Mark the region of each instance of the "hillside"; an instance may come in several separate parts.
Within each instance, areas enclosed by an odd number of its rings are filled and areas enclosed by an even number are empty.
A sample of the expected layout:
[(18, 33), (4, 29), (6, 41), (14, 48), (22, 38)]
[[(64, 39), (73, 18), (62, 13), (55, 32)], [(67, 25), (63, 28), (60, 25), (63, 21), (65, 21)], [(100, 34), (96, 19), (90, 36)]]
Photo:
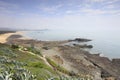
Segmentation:
[[(15, 80), (54, 80), (52, 79), (56, 80), (60, 80), (63, 79), (61, 80), (69, 79), (69, 80), (73, 79), (71, 73), (72, 75), (72, 73), (68, 71), (64, 68), (58, 65), (53, 61), (49, 58), (43, 57), (40, 51), (30, 47), (26, 47), (15, 45), (0, 44), (0, 68), (1, 66), (0, 71), (0, 80), (6, 80), (4, 79), (12, 80), (10, 79)], [(86, 77), (82, 77), (75, 75), (74, 75), (74, 79), (84, 78)], [(64, 75), (66, 76), (63, 76)], [(78, 77), (75, 77), (76, 76)]]
[[(6, 44), (0, 44), (0, 58), (1, 74), (6, 76), (9, 75), (9, 77), (13, 77), (16, 78), (15, 74), (19, 78), (23, 78), (23, 76), (26, 76), (28, 78), (27, 80), (71, 80), (77, 80), (81, 79), (86, 80), (119, 80), (120, 78), (120, 71), (119, 64), (120, 60), (118, 59), (109, 60), (109, 58), (105, 57), (100, 57), (99, 54), (91, 54), (87, 51), (83, 49), (88, 48), (89, 48), (87, 44), (85, 45), (74, 45), (72, 46), (64, 44), (69, 43), (69, 41), (41, 41), (29, 40), (13, 39), (15, 40), (11, 40)], [(7, 74), (3, 73), (7, 70)], [(24, 79), (19, 79), (22, 80), (26, 80)], [(29, 76), (27, 75), (25, 74), (29, 74)], [(22, 74), (19, 76), (17, 75)], [(28, 79), (31, 78), (33, 79)], [(15, 80), (17, 79), (12, 79)], [(3, 67), (4, 65), (4, 69)]]

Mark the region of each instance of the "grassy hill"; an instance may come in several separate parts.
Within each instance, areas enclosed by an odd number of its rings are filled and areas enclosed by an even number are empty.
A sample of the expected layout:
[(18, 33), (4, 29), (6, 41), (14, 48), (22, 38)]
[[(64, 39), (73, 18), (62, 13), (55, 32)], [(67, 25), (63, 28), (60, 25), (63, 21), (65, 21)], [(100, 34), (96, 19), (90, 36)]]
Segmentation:
[[(37, 80), (44, 80), (44, 78), (49, 78), (51, 76), (55, 75), (54, 71), (47, 65), (46, 65), (44, 61), (36, 56), (30, 54), (26, 52), (19, 51), (17, 48), (15, 49), (8, 45), (0, 44), (0, 64), (1, 62), (0, 66), (2, 66), (0, 67), (5, 66), (5, 68), (9, 68), (13, 70), (9, 71), (8, 70), (9, 74), (12, 73), (16, 74), (18, 73), (16, 69), (16, 71), (14, 71), (14, 68), (18, 69), (23, 70), (22, 74), (23, 72), (24, 74), (24, 70), (28, 71), (28, 73), (26, 72), (27, 75), (30, 71), (31, 75), (30, 73), (31, 77), (33, 75), (35, 76)], [(1, 70), (1, 74), (4, 69), (1, 68), (0, 72)]]
[[(65, 79), (70, 80), (72, 80), (77, 79), (77, 80), (81, 78), (82, 80), (82, 77), (80, 77), (74, 74), (74, 75), (73, 77), (72, 72), (67, 71), (66, 69), (58, 65), (53, 61), (49, 58), (47, 58), (43, 57), (41, 52), (39, 51), (41, 50), (37, 50), (33, 48), (29, 47), (26, 48), (22, 46), (14, 45), (0, 44), (0, 80), (67, 80)], [(88, 80), (87, 77), (86, 80)], [(64, 75), (66, 76), (63, 76)]]

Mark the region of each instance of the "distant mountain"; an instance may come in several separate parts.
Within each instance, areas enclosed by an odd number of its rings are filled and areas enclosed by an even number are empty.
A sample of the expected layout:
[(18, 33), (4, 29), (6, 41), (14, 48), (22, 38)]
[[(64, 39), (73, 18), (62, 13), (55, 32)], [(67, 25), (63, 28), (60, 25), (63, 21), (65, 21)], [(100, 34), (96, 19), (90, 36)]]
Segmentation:
[(22, 29), (20, 30), (27, 31), (47, 31), (51, 29)]
[(0, 28), (0, 34), (10, 33), (13, 32), (11, 33), (16, 32), (15, 30), (8, 28)]
[(0, 27), (0, 31), (48, 31), (50, 29), (31, 29), (19, 28), (5, 28), (7, 27), (3, 28), (5, 27)]
[(1, 28), (0, 26), (0, 31), (16, 31), (14, 29), (8, 28), (2, 28), (4, 27)]

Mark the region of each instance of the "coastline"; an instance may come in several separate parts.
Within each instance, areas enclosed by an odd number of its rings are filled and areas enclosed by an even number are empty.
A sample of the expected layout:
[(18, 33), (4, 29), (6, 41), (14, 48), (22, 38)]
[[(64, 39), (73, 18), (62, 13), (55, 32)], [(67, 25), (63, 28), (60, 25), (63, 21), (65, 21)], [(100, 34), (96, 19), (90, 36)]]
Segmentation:
[[(22, 31), (17, 31), (15, 32), (8, 32), (7, 34), (7, 32), (3, 34), (0, 34), (0, 43), (4, 43), (8, 42), (8, 39), (12, 36), (20, 36), (19, 39), (23, 39), (28, 40), (29, 38), (28, 39), (25, 35), (24, 37), (24, 32)], [(12, 37), (13, 40), (15, 37)]]
[[(69, 42), (69, 40), (65, 41), (40, 41), (28, 38), (24, 35), (24, 31), (16, 31), (18, 32), (9, 33), (5, 33), (0, 35), (0, 43), (15, 44), (19, 45), (25, 48), (29, 47), (33, 47), (35, 49), (40, 50), (41, 54), (43, 55), (42, 60), (43, 58), (46, 62), (46, 58), (48, 58), (55, 62), (56, 64), (61, 66), (68, 70), (69, 71), (74, 71), (74, 73), (79, 75), (79, 73), (85, 75), (86, 77), (86, 74), (91, 76), (95, 78), (94, 80), (103, 80), (100, 78), (110, 78), (108, 77), (118, 78), (120, 74), (119, 71), (120, 70), (119, 66), (118, 62), (119, 64), (120, 59), (117, 59), (109, 60), (109, 58), (102, 56), (99, 54), (92, 54), (88, 51), (84, 50), (84, 48), (92, 48), (91, 46), (87, 45), (80, 45), (73, 43), (73, 46), (72, 46), (68, 44), (64, 44)], [(82, 42), (88, 40), (86, 39), (79, 38), (80, 42), (82, 39)], [(94, 76), (93, 76), (95, 72), (99, 73)], [(77, 41), (75, 40), (77, 39), (73, 40), (71, 41)], [(103, 77), (100, 76), (103, 75)], [(29, 50), (24, 50), (27, 51)], [(89, 73), (91, 74), (88, 74)]]

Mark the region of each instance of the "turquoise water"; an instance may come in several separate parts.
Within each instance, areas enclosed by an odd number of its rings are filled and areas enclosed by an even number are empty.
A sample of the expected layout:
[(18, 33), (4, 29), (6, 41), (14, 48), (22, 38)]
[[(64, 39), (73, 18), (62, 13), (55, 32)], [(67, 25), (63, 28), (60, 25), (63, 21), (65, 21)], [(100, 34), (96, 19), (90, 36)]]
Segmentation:
[(94, 48), (90, 50), (95, 53), (101, 53), (110, 58), (120, 58), (120, 43), (119, 30), (42, 30), (44, 31), (40, 30), (42, 31), (26, 31), (25, 33), (28, 37), (38, 40), (54, 41), (59, 40), (65, 40), (79, 38), (79, 37), (82, 38), (86, 38), (94, 40), (90, 42), (87, 44), (90, 44), (94, 46)]

